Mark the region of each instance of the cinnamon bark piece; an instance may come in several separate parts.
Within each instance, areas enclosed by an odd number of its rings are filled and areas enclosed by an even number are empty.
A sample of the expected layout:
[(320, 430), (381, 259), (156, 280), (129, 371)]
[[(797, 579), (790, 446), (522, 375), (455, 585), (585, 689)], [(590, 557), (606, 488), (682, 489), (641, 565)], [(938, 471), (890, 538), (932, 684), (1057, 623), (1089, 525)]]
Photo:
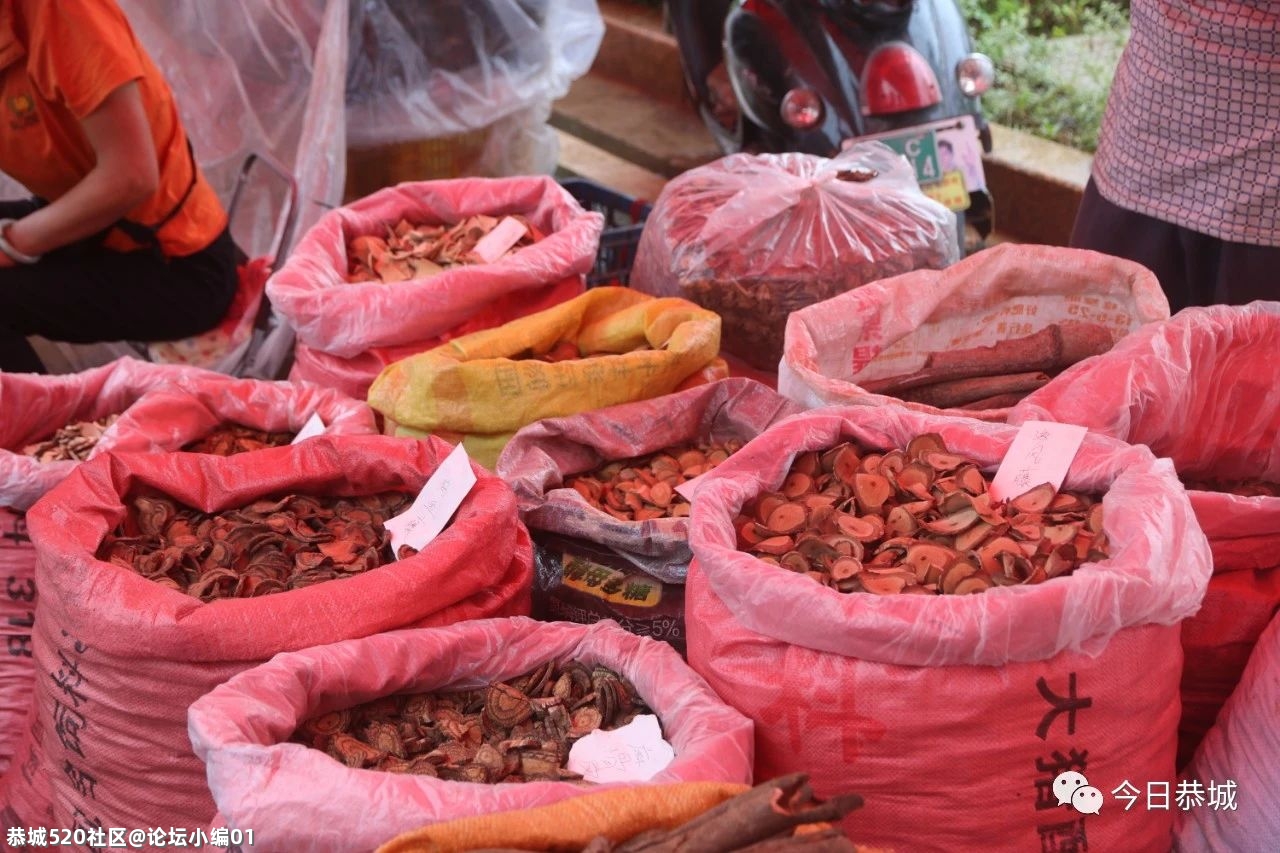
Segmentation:
[(845, 795), (823, 802), (815, 798), (806, 774), (796, 773), (773, 780), (731, 799), (685, 824), (670, 831), (661, 839), (637, 838), (615, 848), (616, 853), (718, 853), (734, 850), (771, 838), (803, 824), (836, 821), (863, 804), (862, 798), (854, 794)]
[(1054, 373), (1090, 356), (1104, 353), (1112, 347), (1114, 340), (1109, 330), (1097, 324), (1074, 321), (1066, 321), (1046, 327), (1029, 336), (998, 341), (991, 346), (930, 353), (924, 366), (920, 370), (901, 376), (861, 383), (864, 389), (873, 393), (897, 394), (906, 390), (947, 381), (975, 377), (1030, 372)]
[(1041, 387), (1050, 381), (1049, 375), (1042, 372), (1028, 372), (1002, 375), (978, 376), (941, 382), (906, 390), (900, 394), (900, 398), (907, 401), (931, 405), (940, 408), (960, 407), (972, 402), (1001, 395), (1030, 392)]

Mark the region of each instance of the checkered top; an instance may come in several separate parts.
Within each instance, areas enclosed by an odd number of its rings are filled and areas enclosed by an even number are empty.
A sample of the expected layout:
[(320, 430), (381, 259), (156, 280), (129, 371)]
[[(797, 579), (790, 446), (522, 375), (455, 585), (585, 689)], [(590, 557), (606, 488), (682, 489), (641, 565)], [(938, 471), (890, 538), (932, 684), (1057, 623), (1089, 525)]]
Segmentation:
[(1275, 0), (1131, 0), (1132, 34), (1117, 71), (1103, 122), (1100, 145), (1092, 168), (1099, 193), (1114, 204), (1224, 240), (1280, 247), (1280, 3)]

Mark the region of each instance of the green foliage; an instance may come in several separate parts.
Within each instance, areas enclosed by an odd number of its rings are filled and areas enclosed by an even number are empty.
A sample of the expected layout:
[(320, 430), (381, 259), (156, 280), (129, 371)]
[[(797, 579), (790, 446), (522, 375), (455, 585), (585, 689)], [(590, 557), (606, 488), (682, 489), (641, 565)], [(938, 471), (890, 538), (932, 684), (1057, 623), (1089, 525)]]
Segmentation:
[(959, 0), (958, 4), (965, 12), (973, 28), (984, 31), (1021, 17), (1025, 20), (1025, 31), (1033, 35), (1059, 37), (1085, 33), (1100, 16), (1107, 18), (1126, 17), (1130, 6), (1127, 0), (1006, 0)]
[(1127, 37), (1127, 3), (1108, 0), (1038, 0), (1028, 3), (1017, 0), (958, 0), (970, 23), (976, 48), (992, 57), (997, 69), (996, 85), (983, 98), (984, 111), (992, 120), (1090, 152), (1096, 149), (1098, 131), (1115, 68)]

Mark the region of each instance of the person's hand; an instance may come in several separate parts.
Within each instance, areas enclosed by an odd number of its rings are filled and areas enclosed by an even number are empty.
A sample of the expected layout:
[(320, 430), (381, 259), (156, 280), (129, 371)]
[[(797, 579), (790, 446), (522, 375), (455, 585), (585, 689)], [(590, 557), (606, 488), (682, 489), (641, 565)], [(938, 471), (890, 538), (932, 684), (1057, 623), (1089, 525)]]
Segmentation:
[(12, 258), (0, 251), (0, 268), (7, 268), (14, 267), (18, 265)]

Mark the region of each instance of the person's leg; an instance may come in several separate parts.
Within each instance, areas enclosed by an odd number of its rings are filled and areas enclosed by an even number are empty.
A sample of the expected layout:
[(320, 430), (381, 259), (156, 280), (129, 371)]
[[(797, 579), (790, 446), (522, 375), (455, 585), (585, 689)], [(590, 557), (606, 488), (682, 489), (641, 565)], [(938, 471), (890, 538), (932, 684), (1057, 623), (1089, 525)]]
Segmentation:
[(1213, 282), (1212, 298), (1215, 303), (1233, 305), (1243, 305), (1256, 300), (1280, 300), (1280, 247), (1259, 246), (1239, 243), (1222, 242), (1216, 278)]
[(1169, 301), (1171, 314), (1198, 302), (1185, 255), (1184, 236), (1189, 233), (1179, 227), (1145, 215), (1120, 208), (1103, 198), (1091, 179), (1086, 186), (1070, 240), (1071, 247), (1088, 249), (1131, 260), (1148, 268), (1155, 274)]
[(165, 260), (157, 252), (61, 251), (48, 254), (39, 264), (0, 269), (0, 369), (8, 371), (31, 370), (40, 363), (24, 339), (31, 334), (57, 341), (84, 343), (117, 340), (157, 341), (179, 339), (206, 331), (220, 323), (234, 295), (236, 284), (234, 245), (225, 233), (207, 249), (190, 257)]

